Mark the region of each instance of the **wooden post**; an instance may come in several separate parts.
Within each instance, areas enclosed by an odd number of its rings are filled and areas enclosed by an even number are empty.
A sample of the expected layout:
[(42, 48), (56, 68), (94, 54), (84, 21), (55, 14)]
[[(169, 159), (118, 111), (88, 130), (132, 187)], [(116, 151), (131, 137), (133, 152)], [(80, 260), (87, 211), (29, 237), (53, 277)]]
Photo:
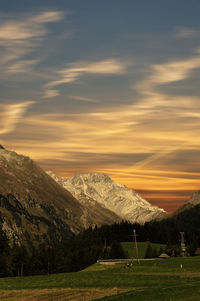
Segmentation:
[(23, 268), (24, 264), (22, 262), (21, 267), (21, 277), (23, 277)]
[(138, 249), (137, 241), (136, 236), (136, 231), (134, 228), (133, 233), (133, 234), (135, 242), (136, 255), (138, 263), (140, 263)]

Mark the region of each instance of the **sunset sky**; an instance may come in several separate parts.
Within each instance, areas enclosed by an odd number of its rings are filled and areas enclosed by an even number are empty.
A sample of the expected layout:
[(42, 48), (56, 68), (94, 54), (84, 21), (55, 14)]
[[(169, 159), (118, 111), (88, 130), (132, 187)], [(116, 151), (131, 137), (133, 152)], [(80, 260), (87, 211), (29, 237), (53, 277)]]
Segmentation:
[(107, 173), (113, 179), (134, 189), (152, 203), (172, 212), (188, 200), (193, 192), (200, 189), (200, 0), (194, 0), (44, 0), (40, 1), (36, 0), (7, 0), (0, 3), (0, 143), (9, 149), (30, 157), (46, 170), (51, 170), (59, 176), (72, 176), (76, 173), (95, 172)]

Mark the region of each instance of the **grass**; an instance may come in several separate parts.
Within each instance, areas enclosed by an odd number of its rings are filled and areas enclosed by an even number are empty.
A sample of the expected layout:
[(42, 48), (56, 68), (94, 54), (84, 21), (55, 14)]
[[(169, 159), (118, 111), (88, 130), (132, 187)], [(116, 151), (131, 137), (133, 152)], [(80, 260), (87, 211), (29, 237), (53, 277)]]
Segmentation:
[[(128, 256), (128, 258), (132, 258), (136, 258), (136, 255), (135, 244), (132, 243), (134, 242), (121, 242), (121, 244), (125, 252)], [(143, 259), (145, 256), (147, 246), (147, 242), (138, 242), (138, 248), (139, 258)], [(161, 247), (164, 250), (166, 246), (167, 245), (161, 244), (151, 243), (152, 249), (157, 249), (155, 250), (159, 251)], [(133, 256), (134, 253), (134, 257)]]
[(47, 289), (39, 290), (35, 289), (33, 290), (16, 290), (4, 291), (0, 291), (0, 300), (3, 301), (9, 301), (7, 300), (14, 301), (56, 301), (54, 300), (60, 301), (85, 300), (91, 300), (111, 295), (118, 294), (127, 290), (107, 289), (103, 289), (105, 290), (99, 289)]
[(124, 293), (114, 296), (108, 297), (104, 297), (97, 300), (112, 301), (132, 301), (136, 300), (137, 301), (170, 301), (199, 301), (200, 299), (199, 295), (200, 293), (199, 282), (193, 284), (187, 285), (183, 287), (182, 285), (180, 286), (167, 287), (159, 288), (151, 288)]
[[(1, 296), (1, 292), (8, 295), (15, 289), (19, 294), (23, 294), (22, 290), (28, 290), (32, 291), (41, 290), (48, 290), (52, 293), (54, 289), (62, 290), (71, 288), (79, 291), (79, 297), (70, 300), (81, 300), (80, 295), (80, 289), (91, 291), (99, 290), (106, 291), (108, 296), (110, 290), (117, 289), (119, 294), (116, 296), (105, 297), (98, 300), (143, 300), (148, 301), (152, 300), (173, 301), (193, 301), (200, 300), (200, 257), (190, 257), (186, 258), (157, 259), (153, 261), (143, 261), (139, 264), (136, 263), (131, 269), (125, 269), (123, 264), (117, 264), (113, 266), (107, 266), (96, 264), (82, 271), (74, 273), (67, 273), (44, 276), (17, 277), (15, 278), (0, 278), (0, 300), (5, 300)], [(129, 291), (121, 294), (122, 288)], [(23, 300), (38, 300), (27, 298)], [(92, 300), (89, 297), (82, 300)], [(49, 297), (50, 300), (60, 300), (56, 298), (52, 299)], [(97, 298), (98, 296), (94, 294), (94, 298)], [(6, 300), (16, 300), (7, 298)], [(48, 300), (48, 299), (38, 299), (39, 300)], [(24, 294), (29, 292), (24, 291)], [(181, 270), (181, 263), (183, 267)], [(68, 300), (67, 298), (62, 300)]]

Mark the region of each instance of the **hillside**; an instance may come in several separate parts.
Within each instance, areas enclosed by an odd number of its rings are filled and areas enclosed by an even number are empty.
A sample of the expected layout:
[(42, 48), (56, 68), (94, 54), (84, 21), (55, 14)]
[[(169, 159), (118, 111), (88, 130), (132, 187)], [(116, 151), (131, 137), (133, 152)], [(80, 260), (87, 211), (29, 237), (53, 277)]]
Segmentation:
[(53, 236), (59, 240), (62, 236), (69, 236), (72, 231), (76, 232), (83, 228), (83, 223), (81, 223), (81, 218), (83, 211), (80, 205), (71, 194), (61, 187), (36, 164), (29, 158), (1, 148), (0, 153), (0, 213), (3, 223), (3, 227), (10, 239), (17, 241), (30, 239), (31, 240), (41, 240), (49, 238)]

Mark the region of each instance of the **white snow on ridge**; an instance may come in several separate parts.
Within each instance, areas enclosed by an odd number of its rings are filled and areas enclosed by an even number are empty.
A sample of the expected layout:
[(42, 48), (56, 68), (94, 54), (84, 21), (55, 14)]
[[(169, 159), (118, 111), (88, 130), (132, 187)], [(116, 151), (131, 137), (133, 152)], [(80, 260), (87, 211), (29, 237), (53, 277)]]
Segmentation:
[(62, 178), (57, 176), (51, 172), (47, 172), (50, 176), (62, 186), (70, 192), (79, 202), (83, 204), (87, 200), (91, 200), (91, 206), (95, 206), (96, 201), (102, 206), (112, 211), (125, 220), (132, 222), (137, 222), (142, 224), (147, 221), (166, 215), (166, 212), (162, 209), (152, 205), (140, 196), (135, 191), (128, 188), (124, 185), (114, 182), (108, 175), (100, 173), (95, 173), (77, 174), (72, 178)]

